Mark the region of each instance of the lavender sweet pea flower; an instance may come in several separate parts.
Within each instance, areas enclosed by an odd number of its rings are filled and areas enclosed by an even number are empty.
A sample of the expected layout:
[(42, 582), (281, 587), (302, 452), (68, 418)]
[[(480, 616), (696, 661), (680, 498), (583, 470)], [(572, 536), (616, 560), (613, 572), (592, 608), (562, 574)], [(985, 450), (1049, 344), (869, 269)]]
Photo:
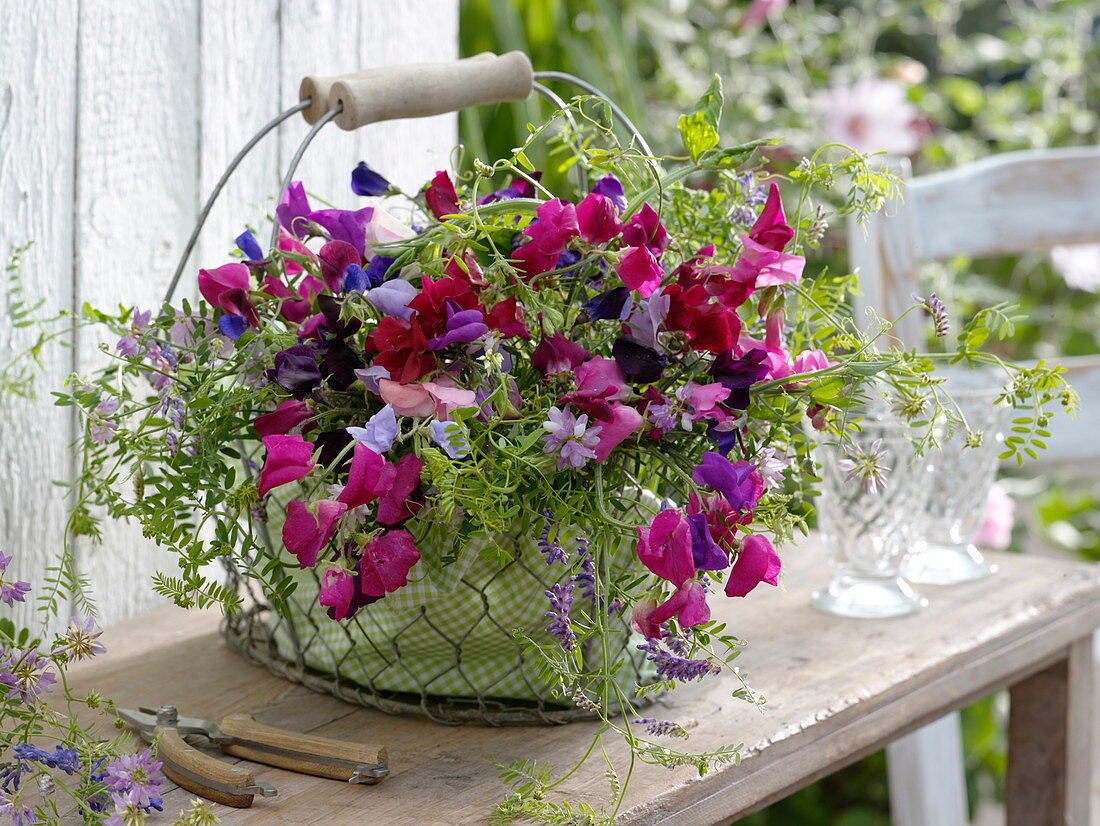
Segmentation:
[(283, 196), (281, 203), (276, 209), (276, 216), (278, 223), (292, 235), (300, 239), (305, 237), (307, 227), (310, 221), (309, 216), (312, 210), (301, 182), (295, 180), (289, 186)]
[(690, 527), (691, 547), (694, 564), (697, 570), (722, 570), (729, 566), (729, 557), (714, 540), (705, 513), (693, 513), (685, 515)]
[(613, 356), (624, 376), (629, 382), (637, 384), (649, 384), (661, 378), (667, 361), (663, 355), (650, 347), (624, 336), (615, 341), (612, 348)]
[(265, 257), (261, 247), (250, 230), (246, 230), (236, 237), (235, 241), (238, 247), (245, 257), (246, 261), (251, 262), (258, 262), (264, 260)]
[(715, 452), (708, 452), (704, 454), (702, 463), (693, 470), (692, 479), (696, 484), (709, 486), (721, 494), (731, 508), (738, 511), (749, 511), (755, 506), (762, 489), (762, 481), (753, 464), (745, 461), (733, 462)]
[(377, 395), (380, 393), (379, 381), (382, 379), (392, 379), (390, 371), (386, 368), (380, 365), (372, 365), (365, 368), (356, 369), (354, 373), (368, 391)]
[(457, 305), (449, 299), (446, 303), (447, 321), (444, 335), (431, 339), (427, 345), (429, 350), (438, 351), (454, 343), (467, 343), (475, 341), (487, 333), (489, 328), (484, 322), (484, 315), (480, 309), (456, 310)]
[(390, 190), (390, 182), (364, 162), (360, 162), (351, 173), (351, 188), (354, 193), (361, 196), (383, 196)]
[(442, 448), (451, 459), (461, 459), (470, 455), (470, 448), (465, 429), (456, 422), (431, 421), (430, 428), (433, 441)]
[(627, 202), (622, 184), (614, 174), (608, 174), (594, 185), (591, 191), (595, 194), (602, 195), (610, 199), (620, 214), (626, 210)]
[(364, 296), (372, 305), (385, 314), (402, 319), (409, 319), (414, 311), (408, 308), (408, 304), (419, 292), (415, 286), (409, 282), (399, 278), (395, 278), (367, 291)]
[(360, 256), (364, 255), (366, 243), (366, 227), (374, 215), (375, 207), (366, 207), (356, 211), (334, 209), (320, 210), (309, 213), (308, 218), (325, 230), (330, 239), (343, 241), (352, 245)]
[[(386, 279), (389, 274), (389, 270), (395, 259), (394, 257), (382, 255), (375, 255), (371, 260), (366, 270), (366, 274), (371, 288), (379, 287)], [(397, 275), (398, 270), (393, 275)]]
[(380, 455), (391, 449), (398, 434), (398, 427), (395, 413), (391, 405), (386, 405), (366, 422), (365, 427), (349, 427), (345, 429), (356, 442), (363, 444)]
[(248, 328), (248, 323), (242, 316), (222, 315), (217, 320), (217, 326), (220, 333), (230, 339), (235, 341), (241, 337)]

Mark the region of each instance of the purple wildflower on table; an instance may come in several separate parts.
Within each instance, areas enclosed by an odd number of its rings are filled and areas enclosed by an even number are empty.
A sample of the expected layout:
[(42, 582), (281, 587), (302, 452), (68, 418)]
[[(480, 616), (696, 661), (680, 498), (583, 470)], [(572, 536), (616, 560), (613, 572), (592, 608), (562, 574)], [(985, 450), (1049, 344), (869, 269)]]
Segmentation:
[(12, 747), (13, 755), (17, 761), (28, 762), (36, 762), (48, 768), (54, 768), (71, 775), (78, 771), (80, 766), (80, 760), (75, 748), (68, 748), (58, 744), (52, 753), (31, 744), (23, 744)]
[(587, 460), (596, 458), (595, 448), (599, 441), (599, 435), (603, 429), (601, 425), (589, 426), (587, 414), (582, 414), (578, 417), (568, 408), (563, 410), (552, 406), (548, 412), (548, 420), (542, 424), (547, 433), (540, 437), (545, 443), (544, 453), (548, 454), (559, 453), (556, 469), (561, 470), (567, 467), (578, 468), (584, 466)]
[(58, 639), (58, 646), (55, 650), (56, 654), (61, 654), (71, 659), (81, 660), (105, 653), (106, 649), (98, 640), (103, 631), (96, 631), (94, 620), (90, 617), (80, 622), (76, 617), (72, 617), (68, 626)]
[(35, 704), (40, 694), (52, 691), (52, 687), (57, 681), (56, 674), (46, 670), (49, 661), (39, 655), (38, 651), (31, 649), (16, 649), (0, 657), (0, 686), (7, 687), (8, 695), (20, 699), (27, 704)]
[(679, 724), (673, 721), (661, 720), (654, 718), (639, 718), (632, 721), (636, 724), (645, 726), (645, 731), (651, 735), (656, 736), (667, 736), (678, 737), (686, 739), (690, 736), (685, 729)]
[(576, 635), (572, 628), (571, 621), (569, 616), (572, 607), (574, 586), (571, 582), (565, 584), (557, 583), (544, 592), (550, 601), (551, 609), (545, 615), (550, 621), (546, 627), (547, 632), (554, 636), (566, 651), (572, 651), (576, 644)]
[(646, 659), (654, 663), (659, 678), (663, 680), (694, 681), (712, 675), (720, 674), (721, 670), (719, 666), (708, 659), (694, 660), (673, 653), (662, 648), (657, 641), (651, 639), (636, 647), (646, 653)]
[(26, 594), (31, 590), (30, 582), (8, 579), (4, 575), (8, 566), (13, 558), (0, 551), (0, 601), (10, 606), (17, 602), (24, 602)]
[(123, 795), (136, 806), (147, 811), (149, 807), (160, 809), (160, 793), (163, 780), (158, 774), (162, 767), (162, 763), (154, 759), (150, 750), (146, 749), (140, 752), (120, 756), (106, 765), (102, 774), (102, 781), (112, 793), (112, 799), (117, 795)]

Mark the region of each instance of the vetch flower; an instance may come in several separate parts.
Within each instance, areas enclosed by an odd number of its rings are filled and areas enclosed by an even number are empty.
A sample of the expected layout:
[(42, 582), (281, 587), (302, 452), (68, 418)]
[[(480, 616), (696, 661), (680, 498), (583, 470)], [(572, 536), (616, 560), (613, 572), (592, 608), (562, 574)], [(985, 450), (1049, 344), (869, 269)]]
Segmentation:
[(846, 482), (859, 481), (864, 493), (874, 495), (887, 487), (886, 474), (889, 470), (885, 451), (882, 446), (881, 439), (876, 439), (866, 449), (861, 445), (856, 444), (851, 446), (845, 455), (838, 460), (837, 467), (846, 474)]
[(411, 534), (403, 530), (390, 530), (374, 538), (363, 547), (360, 565), (361, 587), (362, 593), (368, 596), (381, 597), (407, 584), (408, 571), (421, 559)]
[(159, 808), (162, 779), (158, 774), (164, 764), (154, 759), (150, 750), (146, 749), (141, 752), (120, 756), (106, 765), (102, 781), (112, 793), (126, 795), (130, 804), (142, 809)]
[(316, 466), (312, 457), (314, 446), (299, 435), (272, 435), (263, 437), (262, 442), (266, 450), (265, 461), (258, 480), (258, 495), (262, 497), (275, 488), (303, 478)]
[(0, 814), (9, 819), (13, 826), (33, 826), (40, 822), (34, 811), (23, 803), (18, 790), (9, 793), (5, 790), (0, 792)]
[(755, 534), (744, 537), (724, 590), (728, 597), (744, 597), (762, 582), (776, 586), (781, 569), (781, 561), (768, 538), (760, 534)]
[[(272, 412), (257, 417), (253, 422), (253, 430), (262, 437), (272, 435), (284, 435), (311, 419), (314, 415), (312, 411), (304, 401), (295, 399), (281, 401)], [(307, 427), (303, 427), (301, 432), (306, 432), (317, 425), (312, 423)]]
[(553, 528), (557, 523), (550, 511), (544, 509), (541, 513), (544, 519), (544, 525), (539, 539), (537, 543), (547, 565), (552, 565), (556, 562), (566, 565), (568, 560), (568, 555), (557, 540), (551, 541), (550, 534)]
[(721, 667), (709, 660), (692, 660), (672, 653), (662, 648), (657, 640), (651, 639), (636, 647), (646, 653), (646, 659), (654, 663), (659, 679), (666, 680), (693, 681), (721, 673)]
[(932, 291), (926, 299), (914, 294), (913, 298), (932, 316), (936, 337), (945, 337), (950, 329), (949, 315), (945, 303), (938, 297), (936, 293)]
[(316, 564), (319, 552), (330, 542), (336, 530), (340, 518), (349, 507), (344, 503), (332, 500), (321, 499), (308, 505), (298, 500), (293, 500), (289, 503), (282, 532), (283, 543), (287, 550), (296, 556), (302, 568), (312, 567)]
[(550, 611), (546, 612), (544, 616), (550, 620), (546, 627), (546, 631), (557, 640), (564, 650), (573, 651), (576, 645), (576, 636), (569, 616), (572, 608), (574, 587), (572, 583), (557, 583), (544, 592), (550, 602)]
[(101, 400), (89, 414), (89, 430), (92, 441), (98, 444), (108, 443), (114, 439), (119, 423), (111, 418), (121, 405), (118, 398), (108, 397)]
[(364, 427), (349, 427), (345, 429), (355, 441), (364, 445), (379, 454), (385, 453), (391, 449), (398, 433), (398, 428), (395, 411), (391, 405), (387, 404), (367, 421)]
[(6, 556), (1, 550), (0, 553), (0, 601), (11, 607), (15, 602), (25, 602), (25, 596), (31, 589), (30, 583), (6, 578), (4, 575), (14, 556)]
[(98, 640), (102, 633), (96, 629), (94, 620), (90, 617), (80, 622), (76, 617), (72, 617), (68, 626), (58, 639), (58, 645), (54, 653), (61, 654), (71, 659), (81, 660), (105, 653), (106, 649)]
[(589, 427), (587, 414), (576, 416), (567, 406), (564, 410), (552, 406), (548, 412), (548, 420), (542, 424), (547, 433), (540, 437), (544, 442), (543, 452), (547, 454), (558, 454), (557, 469), (561, 470), (567, 467), (578, 468), (583, 467), (587, 460), (596, 458), (595, 448), (598, 444), (602, 427), (598, 425)]
[(660, 721), (655, 718), (639, 718), (632, 721), (636, 724), (645, 726), (645, 731), (649, 734), (655, 736), (670, 736), (688, 739), (689, 735), (681, 725), (673, 721)]
[(390, 190), (390, 182), (367, 164), (361, 160), (353, 170), (351, 174), (351, 188), (354, 193), (361, 196), (383, 196)]
[(656, 515), (649, 526), (636, 528), (639, 540), (636, 546), (636, 553), (639, 559), (651, 572), (668, 581), (678, 588), (694, 576), (696, 570), (692, 553), (691, 527), (678, 509), (666, 509)]
[(38, 696), (45, 692), (50, 692), (57, 679), (53, 672), (47, 671), (48, 660), (40, 656), (38, 651), (31, 649), (16, 649), (0, 658), (0, 687), (6, 687), (9, 695), (20, 699), (25, 703), (31, 705), (37, 702)]

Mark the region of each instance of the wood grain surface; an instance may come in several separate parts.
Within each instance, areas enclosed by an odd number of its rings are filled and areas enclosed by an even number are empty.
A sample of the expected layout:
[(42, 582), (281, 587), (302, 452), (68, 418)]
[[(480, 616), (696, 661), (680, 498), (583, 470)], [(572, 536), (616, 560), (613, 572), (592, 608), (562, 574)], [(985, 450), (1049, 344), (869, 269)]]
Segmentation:
[(203, 779), (238, 789), (254, 785), (253, 773), (244, 765), (233, 765), (220, 760), (187, 744), (176, 730), (157, 727), (153, 733), (159, 738), (157, 755), (163, 764), (162, 770), (165, 777), (187, 790), (196, 793), (209, 800), (234, 808), (246, 808), (252, 805), (255, 794), (246, 792), (234, 793), (210, 787), (199, 781)]
[[(1100, 569), (1032, 556), (995, 556), (1002, 570), (992, 579), (948, 588), (926, 588), (931, 605), (916, 616), (884, 621), (847, 620), (817, 613), (808, 603), (809, 592), (829, 579), (824, 550), (810, 541), (786, 553), (782, 588), (760, 590), (744, 600), (715, 601), (716, 613), (749, 642), (739, 662), (750, 684), (768, 699), (766, 711), (730, 699), (732, 680), (723, 679), (688, 687), (648, 715), (680, 721), (693, 733), (686, 746), (699, 751), (730, 743), (744, 743), (743, 762), (700, 779), (693, 770), (636, 765), (622, 824), (719, 824), (741, 817), (877, 749), (892, 739), (984, 694), (1043, 671), (1100, 623)], [(587, 723), (548, 728), (441, 727), (422, 720), (359, 709), (280, 680), (236, 657), (219, 643), (215, 615), (166, 608), (106, 632), (108, 654), (75, 672), (79, 688), (96, 688), (122, 705), (175, 703), (183, 713), (217, 719), (229, 713), (250, 712), (260, 721), (294, 730), (388, 746), (392, 775), (376, 786), (354, 786), (254, 765), (255, 776), (278, 787), (279, 796), (244, 810), (218, 809), (224, 823), (352, 824), (369, 821), (380, 824), (480, 824), (504, 791), (491, 764), (529, 757), (569, 769), (584, 750), (594, 729)], [(595, 761), (571, 777), (560, 790), (570, 799), (600, 806), (607, 798), (603, 766)], [(168, 811), (185, 806), (189, 793), (171, 790), (165, 798)], [(607, 750), (625, 768), (623, 747), (609, 737)]]

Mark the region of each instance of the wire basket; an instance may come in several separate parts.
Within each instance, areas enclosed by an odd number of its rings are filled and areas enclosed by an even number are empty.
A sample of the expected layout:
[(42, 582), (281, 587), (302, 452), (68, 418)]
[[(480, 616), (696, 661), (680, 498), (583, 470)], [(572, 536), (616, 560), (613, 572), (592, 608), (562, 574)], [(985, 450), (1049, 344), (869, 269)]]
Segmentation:
[[(558, 724), (596, 717), (591, 700), (578, 697), (572, 704), (555, 698), (517, 635), (547, 640), (544, 591), (556, 583), (556, 572), (545, 564), (530, 530), (482, 539), (458, 553), (459, 561), (432, 577), (424, 570), (412, 572), (408, 585), (341, 622), (332, 621), (318, 602), (320, 577), (314, 568), (302, 571), (285, 613), (275, 611), (253, 580), (227, 561), (229, 584), (243, 596), (245, 609), (224, 619), (223, 632), (229, 648), (278, 675), (316, 691), (388, 713), (417, 714), (443, 724)], [(523, 99), (533, 90), (562, 110), (566, 103), (537, 80), (566, 81), (604, 100), (647, 155), (653, 153), (626, 115), (596, 88), (571, 75), (555, 72), (532, 73), (527, 56), (514, 52), (499, 57), (485, 54), (448, 64), (397, 67), (338, 78), (305, 78), (300, 102), (265, 125), (233, 159), (206, 202), (164, 299), (169, 302), (215, 199), (245, 155), (265, 134), (299, 111), (313, 125), (291, 160), (279, 192), (285, 192), (305, 151), (321, 128), (333, 121), (346, 130), (379, 120), (437, 114), (479, 104)], [(622, 663), (614, 678), (626, 694), (656, 678), (636, 645), (642, 639), (617, 615), (610, 655)], [(269, 558), (281, 554), (281, 543), (271, 541), (282, 515), (272, 502), (272, 519), (253, 514), (253, 525)], [(602, 650), (581, 650), (584, 662), (603, 661)], [(631, 565), (631, 549), (610, 556)], [(258, 464), (245, 458), (244, 469), (249, 476)], [(484, 553), (493, 542), (506, 554)], [(587, 170), (576, 165), (582, 187)], [(275, 248), (278, 226), (274, 226), (270, 247)]]

